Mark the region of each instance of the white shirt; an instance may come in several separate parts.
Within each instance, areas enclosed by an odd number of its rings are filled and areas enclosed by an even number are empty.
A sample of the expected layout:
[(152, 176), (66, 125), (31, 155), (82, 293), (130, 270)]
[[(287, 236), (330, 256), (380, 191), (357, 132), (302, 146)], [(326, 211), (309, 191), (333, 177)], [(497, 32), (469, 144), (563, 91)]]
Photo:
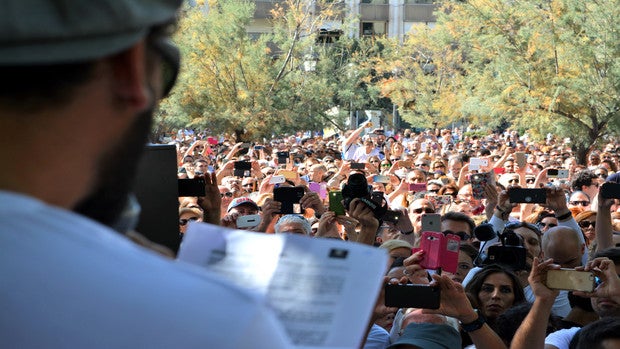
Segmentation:
[(545, 339), (545, 345), (552, 345), (559, 349), (568, 349), (570, 342), (574, 336), (576, 332), (580, 330), (580, 327), (574, 327), (567, 329), (562, 329), (555, 332), (549, 334)]
[(366, 153), (366, 147), (364, 146), (360, 146), (355, 152), (352, 158), (354, 161), (359, 162), (366, 162), (367, 159), (373, 156), (378, 156), (382, 161), (384, 157), (380, 152), (380, 150), (376, 147), (372, 149), (370, 153)]
[(0, 347), (7, 348), (290, 348), (283, 330), (262, 298), (240, 289), (201, 268), (164, 258), (131, 242), (117, 233), (87, 218), (22, 195), (0, 191), (0, 324)]

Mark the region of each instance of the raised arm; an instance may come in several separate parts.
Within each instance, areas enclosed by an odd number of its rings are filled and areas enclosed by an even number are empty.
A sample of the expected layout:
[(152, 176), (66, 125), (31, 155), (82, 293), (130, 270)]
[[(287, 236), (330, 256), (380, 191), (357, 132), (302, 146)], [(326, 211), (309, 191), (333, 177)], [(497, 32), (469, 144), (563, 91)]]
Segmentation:
[(511, 349), (532, 349), (544, 348), (545, 344), (546, 332), (548, 322), (555, 299), (560, 291), (548, 289), (545, 284), (547, 271), (551, 269), (559, 269), (560, 265), (555, 265), (551, 259), (543, 262), (538, 258), (534, 258), (532, 269), (528, 278), (529, 284), (535, 296), (534, 302), (530, 311), (515, 334), (511, 344)]

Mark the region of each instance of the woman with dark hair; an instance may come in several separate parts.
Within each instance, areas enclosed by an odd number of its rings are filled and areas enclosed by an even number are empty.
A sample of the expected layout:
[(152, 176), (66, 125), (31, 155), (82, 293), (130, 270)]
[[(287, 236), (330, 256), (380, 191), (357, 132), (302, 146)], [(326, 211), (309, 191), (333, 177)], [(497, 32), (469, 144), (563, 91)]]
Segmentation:
[(473, 299), (477, 303), (479, 311), (487, 320), (492, 325), (499, 316), (512, 306), (524, 302), (525, 298), (523, 287), (515, 274), (508, 270), (498, 265), (488, 265), (481, 269), (471, 280), (467, 285), (465, 290)]

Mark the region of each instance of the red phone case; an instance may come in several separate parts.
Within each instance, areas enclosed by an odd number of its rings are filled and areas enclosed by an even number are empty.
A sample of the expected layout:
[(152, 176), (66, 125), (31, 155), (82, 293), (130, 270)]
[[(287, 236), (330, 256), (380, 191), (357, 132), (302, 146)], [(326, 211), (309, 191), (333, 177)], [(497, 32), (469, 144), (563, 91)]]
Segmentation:
[(421, 236), (420, 248), (413, 248), (414, 253), (420, 250), (424, 250), (425, 251), (423, 259), (420, 264), (424, 269), (435, 270), (440, 268), (444, 271), (452, 273), (456, 273), (458, 265), (458, 257), (459, 253), (460, 239), (457, 235), (449, 234), (446, 236), (441, 233), (424, 231)]
[(439, 232), (423, 232), (421, 239), (420, 248), (425, 251), (423, 259), (420, 265), (424, 268), (433, 270), (437, 269), (442, 266), (441, 262), (443, 241), (445, 236)]
[(452, 273), (456, 273), (458, 265), (459, 250), (460, 244), (460, 237), (456, 235), (450, 234), (444, 236), (445, 244), (444, 252), (442, 258), (442, 270), (448, 272)]

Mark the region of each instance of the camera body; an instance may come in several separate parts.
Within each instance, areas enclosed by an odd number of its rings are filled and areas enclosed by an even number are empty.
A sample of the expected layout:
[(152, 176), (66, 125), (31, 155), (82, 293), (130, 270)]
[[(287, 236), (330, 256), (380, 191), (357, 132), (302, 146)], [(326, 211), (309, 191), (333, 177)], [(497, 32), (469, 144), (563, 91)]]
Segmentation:
[(387, 204), (383, 204), (382, 194), (380, 199), (376, 194), (373, 198), (373, 193), (371, 188), (368, 184), (366, 178), (363, 174), (355, 173), (350, 175), (347, 182), (342, 189), (342, 194), (344, 206), (346, 210), (349, 210), (350, 203), (353, 199), (358, 198), (367, 206), (372, 210), (374, 215), (378, 220), (382, 220), (387, 211)]
[(483, 265), (496, 264), (505, 265), (514, 271), (527, 269), (526, 264), (526, 250), (523, 243), (523, 239), (511, 229), (505, 229), (501, 236), (500, 235), (501, 246), (491, 246), (489, 247), (486, 259), (482, 263)]

